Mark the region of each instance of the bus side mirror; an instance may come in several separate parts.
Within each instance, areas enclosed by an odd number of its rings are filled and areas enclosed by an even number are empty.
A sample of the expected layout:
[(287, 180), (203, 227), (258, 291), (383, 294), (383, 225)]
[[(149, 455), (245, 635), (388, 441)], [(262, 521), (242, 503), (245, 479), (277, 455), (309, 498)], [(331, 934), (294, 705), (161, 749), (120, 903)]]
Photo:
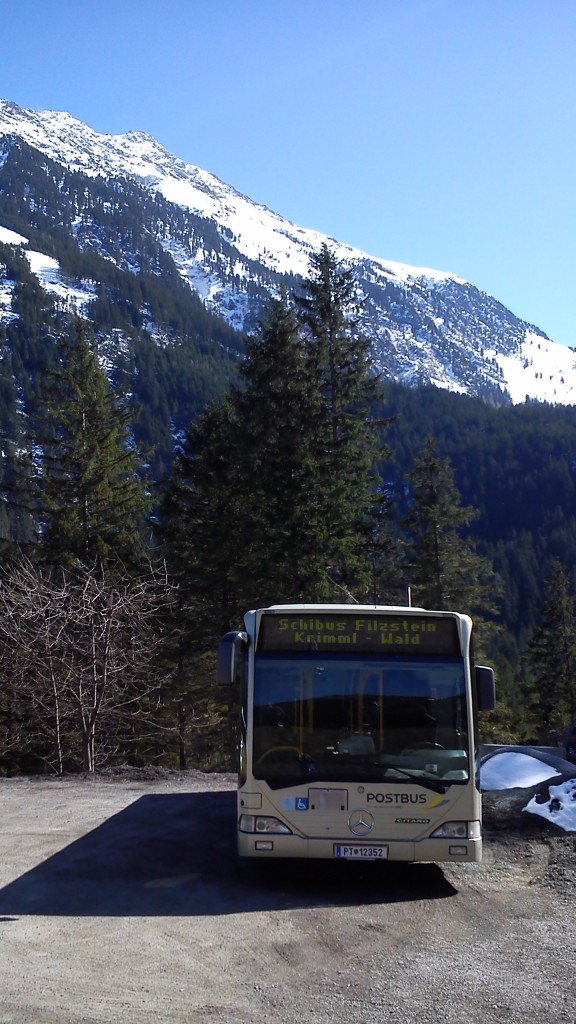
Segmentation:
[(248, 637), (245, 632), (235, 630), (226, 633), (220, 642), (218, 650), (217, 667), (217, 683), (223, 685), (231, 685), (237, 680), (239, 661), (247, 649)]
[(475, 666), (475, 678), (477, 702), (478, 711), (487, 711), (494, 710), (496, 704), (495, 681), (494, 669), (484, 666)]

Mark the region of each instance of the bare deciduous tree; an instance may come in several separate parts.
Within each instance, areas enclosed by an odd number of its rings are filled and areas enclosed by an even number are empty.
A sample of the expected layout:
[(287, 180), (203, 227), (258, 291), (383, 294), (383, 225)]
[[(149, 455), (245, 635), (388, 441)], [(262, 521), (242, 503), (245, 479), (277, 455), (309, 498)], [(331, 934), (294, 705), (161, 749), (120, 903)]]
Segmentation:
[(59, 774), (70, 759), (80, 763), (84, 771), (94, 772), (98, 755), (102, 760), (129, 719), (132, 730), (135, 722), (151, 713), (160, 688), (159, 674), (152, 667), (162, 641), (159, 623), (174, 595), (165, 575), (152, 570), (145, 576), (127, 579), (108, 569), (78, 565), (71, 569), (48, 570), (23, 562), (0, 579), (0, 684), (4, 697), (18, 703), (20, 721), (27, 713), (36, 739), (50, 740), (46, 759)]

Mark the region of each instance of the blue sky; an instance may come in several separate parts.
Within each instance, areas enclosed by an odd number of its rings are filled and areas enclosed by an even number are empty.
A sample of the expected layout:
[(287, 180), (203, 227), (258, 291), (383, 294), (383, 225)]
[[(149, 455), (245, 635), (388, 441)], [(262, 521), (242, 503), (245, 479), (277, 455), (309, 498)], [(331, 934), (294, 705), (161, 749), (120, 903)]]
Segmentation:
[(576, 4), (571, 0), (338, 0), (88, 0), (6, 0), (0, 11), (0, 96), (29, 108), (65, 110), (101, 132), (147, 131), (178, 156), (208, 170), (251, 197), (301, 225), (315, 228), (376, 256), (457, 273), (482, 288), (560, 343), (576, 346), (576, 321), (573, 314), (576, 268)]

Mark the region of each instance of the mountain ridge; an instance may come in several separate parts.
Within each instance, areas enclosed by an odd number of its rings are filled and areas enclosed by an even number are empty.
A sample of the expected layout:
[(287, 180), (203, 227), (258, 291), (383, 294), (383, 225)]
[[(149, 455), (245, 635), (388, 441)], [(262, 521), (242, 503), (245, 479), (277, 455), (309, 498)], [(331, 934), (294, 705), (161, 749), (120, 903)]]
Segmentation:
[[(238, 331), (253, 331), (268, 297), (286, 286), (290, 292), (307, 272), (309, 255), (327, 242), (341, 261), (352, 268), (365, 301), (362, 328), (371, 340), (375, 368), (383, 377), (412, 385), (427, 383), (460, 393), (475, 395), (496, 404), (512, 404), (530, 399), (562, 404), (576, 404), (575, 352), (550, 340), (546, 334), (458, 275), (371, 256), (313, 229), (300, 227), (246, 196), (208, 172), (173, 155), (151, 135), (137, 130), (117, 135), (101, 134), (65, 112), (24, 110), (11, 101), (0, 101), (0, 137), (5, 159), (12, 140), (19, 140), (56, 164), (91, 179), (120, 183), (131, 179), (156, 203), (165, 202), (156, 227), (148, 221), (144, 233), (161, 247), (182, 281), (200, 298), (205, 307)], [(122, 262), (127, 247), (119, 216), (113, 226), (117, 234), (113, 256), (102, 226), (98, 240), (89, 213), (78, 211), (71, 230), (83, 251), (101, 249), (109, 260)], [(136, 239), (131, 256), (134, 273), (141, 273), (142, 259), (137, 251), (142, 239)], [(19, 231), (10, 224), (0, 220), (0, 227)], [(58, 271), (51, 265), (52, 288)], [(83, 290), (81, 281), (75, 281), (76, 292)]]

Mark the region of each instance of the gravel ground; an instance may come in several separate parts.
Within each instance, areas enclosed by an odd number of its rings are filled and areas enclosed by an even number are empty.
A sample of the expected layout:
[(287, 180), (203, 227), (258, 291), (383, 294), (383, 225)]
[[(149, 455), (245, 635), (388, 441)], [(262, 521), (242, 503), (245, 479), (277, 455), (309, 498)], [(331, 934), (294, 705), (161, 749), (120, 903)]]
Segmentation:
[(234, 777), (148, 770), (105, 772), (94, 778), (0, 780), (0, 941), (0, 1024), (193, 1024), (197, 1022), (290, 1024), (353, 1021), (363, 1024), (435, 1024), (465, 1020), (471, 1024), (576, 1023), (576, 1000), (573, 969), (575, 953), (576, 834), (561, 833), (543, 819), (521, 812), (534, 790), (485, 794), (485, 855), (481, 865), (345, 865), (329, 862), (239, 863), (234, 852)]

